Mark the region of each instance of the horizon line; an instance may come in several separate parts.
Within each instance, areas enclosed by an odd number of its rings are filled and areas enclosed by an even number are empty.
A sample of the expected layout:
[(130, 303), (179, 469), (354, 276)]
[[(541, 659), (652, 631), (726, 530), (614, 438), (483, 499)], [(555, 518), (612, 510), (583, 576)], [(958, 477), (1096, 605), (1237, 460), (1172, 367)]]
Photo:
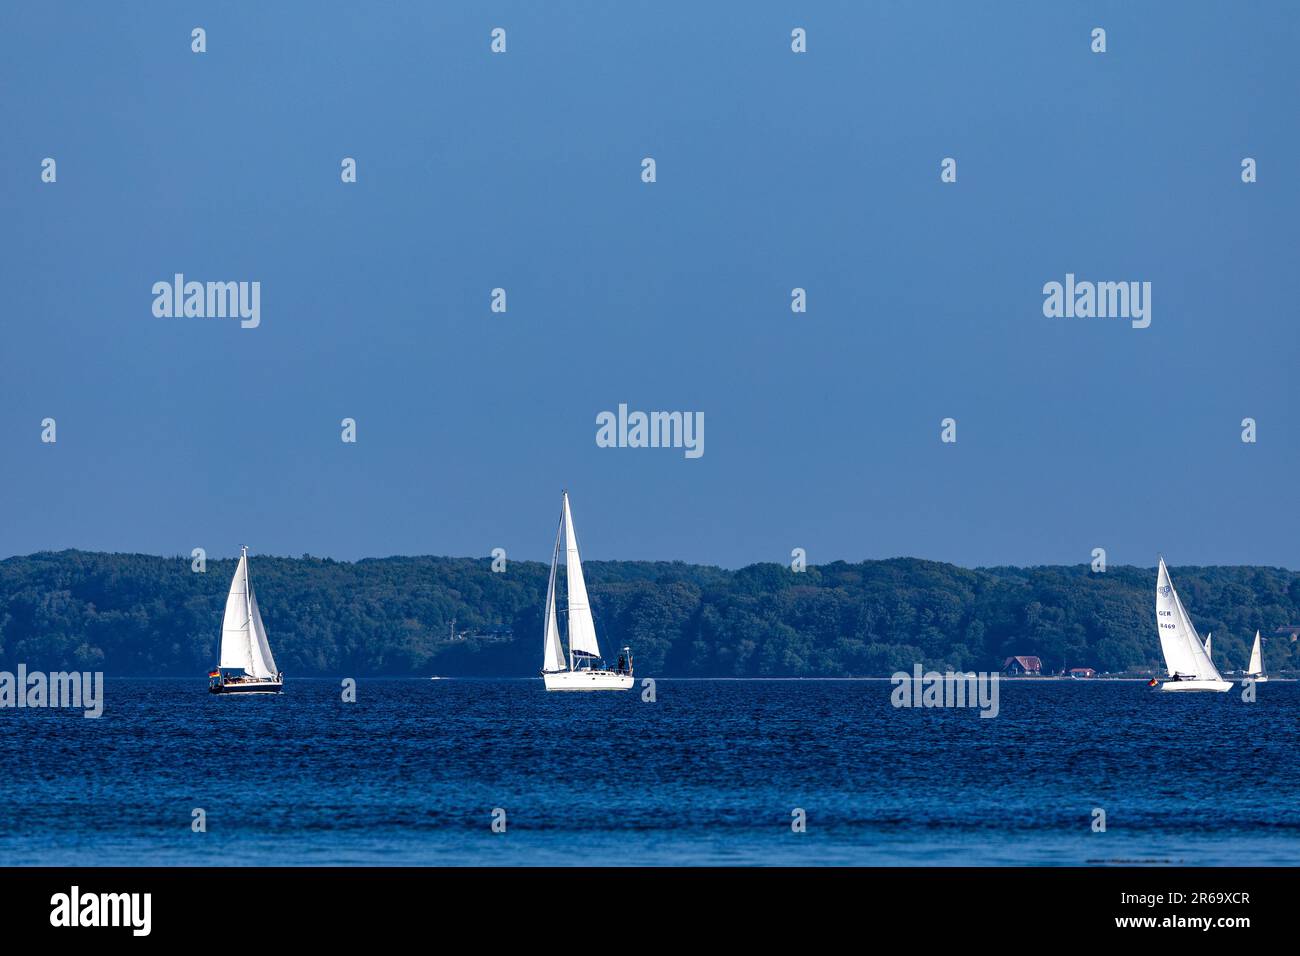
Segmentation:
[[(856, 560), (837, 558), (827, 562), (806, 564), (808, 568), (825, 568), (836, 564), (857, 565), (912, 561), (941, 565), (972, 571), (993, 571), (1004, 568), (1024, 570), (1089, 567), (1090, 562), (1082, 561), (1072, 564), (993, 564), (969, 566), (943, 560), (910, 555), (897, 555), (884, 558), (863, 558)], [(250, 557), (297, 561), (312, 560), (344, 564), (409, 559), (425, 559), (453, 561), (493, 562), (492, 555), (400, 554), (343, 559), (307, 553), (296, 555), (252, 552)], [(648, 558), (587, 558), (582, 563), (680, 564), (732, 573), (764, 565), (788, 568), (788, 563), (780, 561), (757, 561), (734, 567), (677, 558), (664, 559)], [(43, 555), (77, 554), (152, 558), (169, 561), (192, 561), (194, 555), (178, 554), (172, 555), (133, 551), (104, 551), (69, 547), (56, 550), (49, 549), (1, 557), (0, 563)], [(1281, 565), (1263, 564), (1185, 564), (1171, 566), (1175, 568), (1268, 568), (1297, 574), (1300, 570)], [(1107, 564), (1107, 571), (1091, 572), (1100, 575), (1115, 569), (1131, 568), (1144, 571), (1157, 569), (1164, 554), (1157, 552), (1157, 563), (1149, 566), (1130, 564)], [(508, 562), (547, 565), (547, 561), (529, 558), (507, 558)], [(204, 555), (207, 561), (237, 561), (241, 555), (236, 554), (226, 557)]]

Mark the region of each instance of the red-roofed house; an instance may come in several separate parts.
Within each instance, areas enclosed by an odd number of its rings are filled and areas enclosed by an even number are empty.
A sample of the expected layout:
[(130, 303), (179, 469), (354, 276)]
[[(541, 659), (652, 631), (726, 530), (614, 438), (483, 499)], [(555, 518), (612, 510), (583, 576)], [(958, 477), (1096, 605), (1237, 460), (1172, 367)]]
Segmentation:
[(1068, 670), (1068, 676), (1078, 678), (1091, 678), (1096, 676), (1095, 669), (1087, 667), (1075, 667)]
[(1041, 673), (1041, 659), (1036, 656), (1016, 656), (1005, 659), (1002, 669), (1003, 674), (1016, 675), (1026, 674), (1037, 675)]

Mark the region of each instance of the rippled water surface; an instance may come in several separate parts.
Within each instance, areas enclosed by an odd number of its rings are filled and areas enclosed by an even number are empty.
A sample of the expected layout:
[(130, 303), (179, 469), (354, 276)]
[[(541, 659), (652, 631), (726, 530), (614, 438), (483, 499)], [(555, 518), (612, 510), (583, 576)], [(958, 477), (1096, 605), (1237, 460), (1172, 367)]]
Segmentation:
[[(203, 681), (109, 679), (103, 718), (87, 721), (76, 711), (0, 709), (0, 864), (1035, 864), (1124, 863), (1300, 865), (1299, 684), (1261, 684), (1255, 704), (1230, 694), (1160, 694), (1128, 682), (1002, 682), (998, 717), (983, 720), (975, 710), (896, 709), (883, 681), (658, 681), (656, 702), (643, 702), (641, 693), (546, 694), (539, 680), (361, 680), (356, 704), (343, 704), (338, 681), (291, 679), (282, 697), (212, 697)], [(193, 809), (206, 811), (207, 833), (191, 832)], [(807, 833), (791, 832), (793, 809), (806, 811)], [(1106, 833), (1092, 832), (1093, 808), (1105, 809)], [(492, 833), (493, 809), (505, 810), (506, 833)]]

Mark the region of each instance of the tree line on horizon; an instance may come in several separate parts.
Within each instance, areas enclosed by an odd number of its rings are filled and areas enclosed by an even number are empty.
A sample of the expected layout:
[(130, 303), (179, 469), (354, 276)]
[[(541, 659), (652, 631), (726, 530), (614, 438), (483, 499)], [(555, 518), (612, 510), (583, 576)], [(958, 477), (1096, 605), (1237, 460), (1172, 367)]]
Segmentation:
[[(671, 677), (808, 677), (885, 676), (920, 664), (927, 669), (998, 670), (1007, 656), (1036, 655), (1047, 674), (1078, 666), (1114, 673), (1163, 669), (1154, 616), (1154, 569), (1113, 566), (1097, 574), (1087, 566), (965, 569), (945, 563), (903, 558), (806, 567), (801, 573), (779, 564), (757, 564), (736, 570), (678, 562), (588, 561), (584, 565), (601, 647), (612, 661), (624, 644), (633, 647), (638, 674)], [(300, 558), (256, 557), (251, 576), (277, 664), (290, 676), (532, 676), (540, 670), (543, 604), (549, 567), (539, 562), (511, 561), (504, 572), (493, 572), (491, 558), (399, 557), (343, 562), (305, 555)], [(197, 574), (187, 558), (63, 551), (0, 560), (0, 669), (97, 670), (120, 676), (196, 676), (217, 663), (223, 607), (236, 560), (212, 560)], [(1213, 658), (1223, 672), (1245, 668), (1256, 629), (1265, 636), (1265, 667), (1272, 672), (1298, 668), (1300, 651), (1293, 639), (1273, 635), (1278, 626), (1300, 624), (1300, 573), (1278, 568), (1244, 566), (1170, 569), (1180, 594), (1200, 633), (1214, 632)]]

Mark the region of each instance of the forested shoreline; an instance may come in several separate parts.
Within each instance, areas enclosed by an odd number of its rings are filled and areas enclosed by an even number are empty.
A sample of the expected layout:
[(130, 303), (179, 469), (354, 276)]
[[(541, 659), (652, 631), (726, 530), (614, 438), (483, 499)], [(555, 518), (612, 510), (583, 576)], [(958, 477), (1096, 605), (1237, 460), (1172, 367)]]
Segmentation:
[[(626, 643), (634, 648), (638, 674), (684, 677), (786, 677), (884, 676), (914, 667), (996, 670), (1008, 655), (1039, 655), (1046, 673), (1079, 666), (1112, 673), (1160, 666), (1153, 607), (1154, 569), (1125, 566), (1094, 574), (1088, 566), (972, 569), (911, 558), (811, 566), (798, 574), (782, 564), (757, 564), (735, 570), (677, 562), (589, 561), (584, 563), (600, 641), (608, 656)], [(535, 674), (540, 666), (542, 605), (549, 567), (539, 562), (511, 561), (504, 572), (494, 572), (489, 558), (399, 557), (343, 562), (325, 558), (256, 556), (252, 565), (253, 582), (278, 665), (290, 676), (521, 676)], [(224, 601), (236, 561), (208, 560), (204, 574), (193, 571), (190, 558), (63, 551), (0, 560), (0, 669), (96, 669), (118, 676), (195, 676), (216, 662)], [(1214, 659), (1224, 671), (1244, 668), (1256, 628), (1264, 633), (1266, 666), (1273, 672), (1298, 667), (1297, 644), (1273, 633), (1278, 626), (1300, 624), (1300, 573), (1276, 567), (1170, 568), (1179, 593), (1202, 634), (1214, 632)]]

